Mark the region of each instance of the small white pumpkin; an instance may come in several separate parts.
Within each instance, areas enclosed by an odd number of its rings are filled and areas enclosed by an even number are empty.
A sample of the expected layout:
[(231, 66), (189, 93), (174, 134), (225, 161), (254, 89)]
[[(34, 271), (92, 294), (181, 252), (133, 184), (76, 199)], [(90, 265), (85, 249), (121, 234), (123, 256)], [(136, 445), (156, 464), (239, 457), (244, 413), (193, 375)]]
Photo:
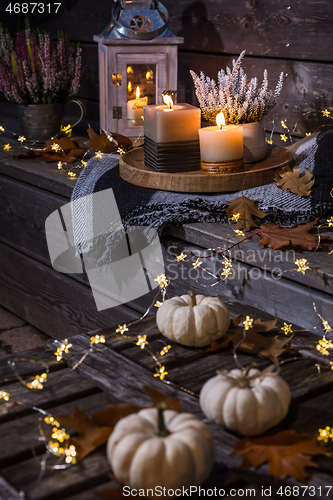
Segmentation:
[(170, 299), (166, 300), (158, 310), (156, 318), (157, 325), (161, 333), (166, 337), (171, 340), (187, 346), (203, 347), (210, 344), (210, 340), (215, 340), (221, 337), (227, 331), (230, 321), (230, 317), (229, 312), (222, 300), (217, 297), (206, 297), (202, 295), (195, 295), (189, 291), (187, 295), (177, 296)]
[(287, 415), (291, 399), (291, 394), (288, 384), (277, 374), (269, 371), (263, 372), (257, 369), (252, 368), (246, 371), (234, 369), (229, 372), (222, 372), (207, 381), (202, 388), (200, 394), (200, 403), (202, 411), (209, 419), (226, 428), (237, 432), (245, 436), (251, 436), (260, 434), (276, 425)]
[(144, 409), (135, 414), (130, 415), (118, 421), (107, 443), (107, 456), (112, 468), (113, 474), (121, 484), (137, 489), (155, 488), (159, 486), (171, 489), (201, 485), (209, 476), (214, 463), (214, 442), (208, 426), (192, 414), (188, 413), (181, 413), (171, 410), (165, 410), (163, 415), (163, 407)]

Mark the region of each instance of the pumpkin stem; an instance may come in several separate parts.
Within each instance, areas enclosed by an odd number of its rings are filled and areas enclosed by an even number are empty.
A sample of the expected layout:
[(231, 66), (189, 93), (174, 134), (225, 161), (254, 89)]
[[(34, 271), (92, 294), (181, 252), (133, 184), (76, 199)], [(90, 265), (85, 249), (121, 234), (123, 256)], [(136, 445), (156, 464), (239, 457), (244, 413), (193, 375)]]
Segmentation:
[(155, 431), (155, 434), (160, 437), (165, 437), (169, 435), (170, 433), (165, 426), (163, 413), (166, 408), (166, 404), (164, 403), (160, 403), (157, 405), (158, 415), (158, 427)]
[(247, 368), (245, 372), (245, 376), (247, 376), (249, 372), (252, 368), (256, 368), (258, 366), (256, 362), (252, 362)]
[(197, 306), (196, 305), (196, 298), (194, 293), (190, 290), (189, 292), (188, 290), (188, 294), (191, 298), (191, 307)]

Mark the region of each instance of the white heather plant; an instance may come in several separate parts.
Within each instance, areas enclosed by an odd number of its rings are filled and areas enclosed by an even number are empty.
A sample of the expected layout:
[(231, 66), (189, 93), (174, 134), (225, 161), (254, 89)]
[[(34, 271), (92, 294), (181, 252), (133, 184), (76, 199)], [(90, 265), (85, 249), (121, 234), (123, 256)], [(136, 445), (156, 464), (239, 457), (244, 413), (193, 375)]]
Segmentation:
[(190, 72), (194, 82), (196, 95), (204, 117), (208, 121), (215, 123), (216, 115), (222, 111), (225, 117), (226, 123), (233, 124), (249, 123), (259, 121), (272, 110), (275, 106), (283, 85), (283, 71), (280, 75), (274, 92), (268, 89), (267, 69), (265, 69), (261, 86), (258, 88), (258, 81), (256, 77), (249, 81), (241, 65), (246, 51), (243, 51), (236, 61), (232, 61), (232, 71), (228, 66), (225, 72), (222, 68), (218, 73), (217, 83), (202, 72), (200, 74), (200, 78), (192, 69)]

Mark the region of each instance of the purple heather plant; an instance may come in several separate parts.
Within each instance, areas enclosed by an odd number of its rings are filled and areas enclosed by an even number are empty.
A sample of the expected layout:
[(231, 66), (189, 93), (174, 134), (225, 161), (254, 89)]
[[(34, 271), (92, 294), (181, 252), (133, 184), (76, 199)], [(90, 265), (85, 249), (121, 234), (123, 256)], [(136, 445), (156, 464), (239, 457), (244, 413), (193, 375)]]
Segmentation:
[(67, 36), (59, 32), (57, 43), (53, 44), (49, 33), (32, 33), (29, 28), (23, 31), (16, 32), (16, 44), (9, 34), (0, 27), (0, 89), (9, 101), (19, 104), (46, 104), (63, 103), (78, 93), (82, 77), (82, 49), (78, 44), (76, 50), (69, 42)]

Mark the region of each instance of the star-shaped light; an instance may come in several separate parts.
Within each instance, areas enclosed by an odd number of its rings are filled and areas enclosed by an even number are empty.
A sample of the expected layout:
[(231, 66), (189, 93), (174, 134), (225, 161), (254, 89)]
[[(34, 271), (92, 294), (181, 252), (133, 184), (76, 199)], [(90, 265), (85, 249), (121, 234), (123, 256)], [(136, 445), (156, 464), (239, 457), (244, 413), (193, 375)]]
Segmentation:
[(3, 399), (5, 401), (9, 401), (10, 394), (9, 393), (4, 391), (0, 391), (0, 399)]
[(322, 325), (325, 332), (325, 335), (331, 332), (332, 330), (331, 326), (329, 325), (328, 321), (327, 321), (323, 319), (322, 320)]
[(233, 273), (230, 268), (225, 268), (221, 274), (221, 276), (225, 276), (227, 278), (232, 275), (233, 275)]
[(116, 329), (116, 333), (120, 333), (122, 335), (126, 332), (130, 330), (128, 329), (126, 324), (122, 324), (124, 325), (118, 325), (118, 328)]
[(156, 301), (154, 305), (155, 307), (160, 308), (163, 304), (164, 303), (160, 301)]
[(305, 133), (305, 136), (308, 137), (312, 135), (312, 134), (310, 131), (309, 133)]
[(295, 262), (295, 263), (297, 266), (298, 267), (297, 272), (302, 272), (303, 275), (305, 275), (305, 271), (311, 268), (308, 266), (307, 265), (307, 259), (303, 258), (304, 259), (297, 259)]
[(103, 335), (95, 335), (90, 338), (90, 343), (91, 345), (95, 344), (104, 343), (106, 342), (105, 336)]
[(76, 177), (76, 173), (72, 172), (73, 171), (68, 171), (68, 175), (71, 177)]
[(11, 145), (8, 143), (4, 145), (3, 148), (5, 151), (9, 151), (11, 149)]
[(126, 150), (125, 152), (124, 148), (118, 146), (117, 151), (117, 153), (121, 153), (119, 154), (121, 155), (125, 154)]
[(331, 426), (327, 426), (323, 429), (318, 429), (318, 435), (317, 439), (319, 442), (321, 441), (327, 444), (328, 442), (333, 440), (333, 428), (329, 427)]
[(241, 214), (237, 213), (235, 214), (234, 214), (230, 217), (229, 218), (230, 221), (235, 221), (237, 222), (239, 220), (240, 216), (240, 215)]
[(326, 108), (325, 110), (322, 110), (322, 112), (323, 116), (328, 117), (330, 114), (330, 110), (329, 112)]
[(68, 126), (63, 126), (61, 125), (60, 131), (62, 132), (66, 132), (64, 133), (69, 136), (72, 134), (72, 128), (70, 124), (66, 125)]
[(57, 167), (59, 170), (62, 169), (62, 163), (60, 160), (57, 164)]
[(319, 340), (317, 345), (316, 348), (322, 355), (329, 355), (329, 350), (332, 349), (333, 349), (333, 343), (331, 340), (327, 340), (324, 335), (324, 337), (323, 338)]
[(47, 380), (47, 373), (44, 373), (40, 375), (36, 375), (32, 382), (28, 383), (27, 386), (30, 389), (37, 389), (41, 390), (43, 389), (43, 385)]
[(65, 429), (63, 428), (54, 427), (51, 436), (52, 438), (62, 443), (70, 438), (70, 437), (69, 433), (68, 435)]
[(85, 168), (87, 166), (87, 162), (82, 159), (81, 158), (81, 163)]
[(237, 236), (243, 236), (244, 238), (245, 234), (242, 230), (234, 229), (234, 233), (235, 232)]
[(54, 152), (58, 152), (62, 150), (62, 148), (59, 144), (55, 143), (54, 142), (51, 146), (51, 148)]
[(165, 377), (168, 373), (165, 368), (165, 366), (160, 366), (162, 367), (157, 368), (157, 372), (154, 375), (154, 377), (158, 377), (162, 380), (164, 380)]
[(104, 156), (103, 152), (99, 151), (97, 152), (95, 152), (95, 158), (99, 159), (103, 158), (103, 154)]
[(168, 280), (164, 274), (162, 273), (161, 273), (153, 280), (157, 282), (158, 282), (160, 288), (164, 288), (168, 286)]
[(232, 265), (232, 261), (231, 257), (230, 259), (225, 256), (224, 259), (223, 263), (226, 268), (230, 268), (233, 267)]
[(193, 268), (195, 269), (200, 267), (202, 263), (203, 262), (199, 260), (199, 259), (198, 257), (195, 263), (192, 263)]
[(266, 138), (266, 142), (271, 145), (273, 144), (273, 141)]
[(146, 345), (148, 345), (149, 342), (147, 340), (147, 335), (142, 335), (144, 336), (139, 335), (138, 338), (138, 340), (136, 344), (138, 346), (142, 349), (144, 349)]
[(165, 346), (160, 352), (160, 355), (163, 356), (169, 352), (169, 350), (173, 347), (170, 345)]
[(329, 227), (333, 227), (333, 216), (331, 216), (328, 220), (327, 218), (327, 222)]
[(284, 142), (288, 141), (287, 140), (287, 136), (284, 134), (280, 134), (280, 139)]
[(285, 321), (283, 327), (281, 327), (281, 330), (284, 331), (285, 335), (293, 333), (293, 331), (291, 327), (292, 327), (292, 324), (287, 324)]
[(0, 132), (5, 132), (5, 128), (2, 126), (0, 126)]
[(49, 415), (44, 418), (45, 423), (52, 426), (60, 428), (60, 423), (52, 416)]
[(282, 120), (281, 119), (281, 124), (283, 128), (287, 129), (288, 128), (284, 121)]
[(245, 322), (244, 320), (243, 322), (244, 328), (246, 331), (250, 329), (250, 327), (251, 329), (253, 324), (253, 320), (250, 316), (246, 316)]
[(187, 258), (187, 254), (186, 254), (183, 252), (177, 256), (177, 262), (183, 261)]
[(24, 136), (19, 136), (18, 138), (18, 142), (22, 143), (27, 140), (26, 139)]

